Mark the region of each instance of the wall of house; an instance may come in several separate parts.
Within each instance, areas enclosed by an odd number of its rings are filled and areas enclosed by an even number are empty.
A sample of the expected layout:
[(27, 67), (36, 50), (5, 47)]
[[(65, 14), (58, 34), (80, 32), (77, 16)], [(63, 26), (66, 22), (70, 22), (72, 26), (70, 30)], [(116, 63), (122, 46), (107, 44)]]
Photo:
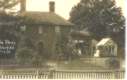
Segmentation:
[[(45, 25), (39, 25), (30, 27), (29, 28), (28, 30), (29, 30), (27, 35), (30, 37), (34, 45), (34, 47), (35, 45), (37, 49), (38, 45), (40, 42), (43, 43), (43, 48), (45, 49), (43, 49), (45, 53), (50, 54), (54, 52), (54, 45), (56, 40), (55, 36), (54, 27)], [(38, 27), (42, 27), (41, 30), (42, 28), (42, 33), (39, 33), (39, 29), (41, 29)]]
[[(56, 43), (57, 45), (60, 41), (61, 39), (62, 41), (63, 37), (65, 37), (69, 36), (70, 27), (60, 26), (46, 25), (29, 25), (26, 27), (26, 31), (22, 32), (22, 34), (24, 37), (21, 37), (26, 39), (20, 41), (22, 42), (24, 41), (25, 43), (28, 38), (34, 46), (37, 51), (38, 45), (40, 42), (43, 43), (43, 49), (46, 54), (53, 56), (57, 55), (56, 52), (57, 54), (56, 47)], [(55, 27), (60, 27), (59, 29), (61, 30), (58, 32), (56, 32)], [(42, 29), (41, 33), (39, 33), (40, 30), (38, 29)], [(38, 28), (41, 27), (43, 28)]]
[[(58, 56), (62, 54), (67, 54), (66, 50), (67, 52), (66, 47), (67, 45), (66, 44), (68, 41), (69, 34), (71, 27), (70, 26), (56, 26), (54, 27), (55, 29), (55, 36), (54, 34), (55, 39), (54, 44), (54, 49), (53, 47), (54, 51), (54, 54), (53, 52), (54, 57)], [(56, 28), (58, 28), (59, 27), (59, 31), (56, 30)]]

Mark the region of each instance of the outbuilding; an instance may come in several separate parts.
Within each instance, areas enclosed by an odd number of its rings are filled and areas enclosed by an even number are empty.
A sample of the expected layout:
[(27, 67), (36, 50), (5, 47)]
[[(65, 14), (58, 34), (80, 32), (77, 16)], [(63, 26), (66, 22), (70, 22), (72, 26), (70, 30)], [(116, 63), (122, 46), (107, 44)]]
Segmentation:
[(98, 43), (96, 46), (96, 51), (94, 55), (96, 56), (107, 57), (112, 56), (110, 57), (115, 56), (117, 56), (117, 44), (110, 38), (104, 38), (99, 42)]

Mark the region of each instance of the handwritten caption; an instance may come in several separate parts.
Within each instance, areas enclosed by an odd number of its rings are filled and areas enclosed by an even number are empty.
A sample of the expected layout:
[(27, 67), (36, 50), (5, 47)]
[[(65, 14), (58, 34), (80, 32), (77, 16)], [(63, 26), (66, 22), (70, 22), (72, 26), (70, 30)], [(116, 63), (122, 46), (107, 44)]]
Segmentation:
[(0, 40), (0, 54), (9, 54), (14, 50), (15, 50), (16, 41), (15, 43), (15, 41), (7, 40)]

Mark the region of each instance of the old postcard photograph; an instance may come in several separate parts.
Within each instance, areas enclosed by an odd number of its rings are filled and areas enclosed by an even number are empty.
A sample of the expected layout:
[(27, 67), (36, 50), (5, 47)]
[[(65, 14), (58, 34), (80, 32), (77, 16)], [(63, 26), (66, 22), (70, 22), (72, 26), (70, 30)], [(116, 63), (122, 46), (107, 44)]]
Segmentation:
[(100, 79), (101, 80), (105, 79), (106, 80), (125, 80), (125, 29), (126, 25), (125, 24), (126, 20), (125, 15), (125, 0), (0, 0), (0, 79), (23, 79), (34, 80), (38, 79), (42, 80), (47, 79), (53, 80), (56, 79), (60, 80), (61, 79), (67, 79), (96, 80)]

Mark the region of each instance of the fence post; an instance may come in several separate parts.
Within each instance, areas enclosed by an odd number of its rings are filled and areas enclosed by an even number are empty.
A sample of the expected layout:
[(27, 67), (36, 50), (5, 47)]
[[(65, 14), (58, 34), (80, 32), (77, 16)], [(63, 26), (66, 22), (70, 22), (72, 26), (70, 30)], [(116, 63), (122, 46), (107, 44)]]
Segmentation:
[(112, 79), (115, 79), (116, 78), (115, 75), (116, 77), (115, 72), (114, 70), (112, 73), (112, 76), (113, 74)]
[(55, 73), (55, 69), (50, 69), (49, 72), (48, 79), (53, 79), (53, 73)]

